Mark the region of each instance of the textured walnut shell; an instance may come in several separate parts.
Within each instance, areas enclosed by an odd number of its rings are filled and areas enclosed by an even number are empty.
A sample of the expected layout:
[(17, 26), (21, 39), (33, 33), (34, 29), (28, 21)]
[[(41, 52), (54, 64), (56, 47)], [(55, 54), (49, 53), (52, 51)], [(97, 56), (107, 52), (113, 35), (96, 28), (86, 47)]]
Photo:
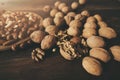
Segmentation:
[(52, 9), (50, 12), (50, 16), (55, 17), (55, 16), (58, 11), (57, 9)]
[(83, 25), (82, 24), (79, 20), (72, 20), (69, 25), (69, 27), (74, 27), (79, 28)]
[(53, 35), (57, 34), (58, 30), (58, 27), (54, 25), (48, 25), (50, 26), (46, 27), (45, 31), (51, 35)]
[(78, 2), (73, 2), (71, 5), (71, 7), (73, 10), (78, 8), (79, 4)]
[(33, 31), (35, 32), (31, 33), (30, 37), (32, 41), (36, 43), (40, 43), (42, 41), (46, 34), (45, 32), (39, 30), (37, 31)]
[(78, 28), (74, 27), (69, 27), (67, 30), (67, 34), (73, 36), (78, 36), (80, 34), (80, 30)]
[(110, 46), (110, 50), (114, 58), (114, 60), (115, 60), (120, 62), (120, 46), (119, 45), (115, 45), (111, 47)]
[(87, 0), (79, 0), (79, 3), (80, 5), (84, 5), (85, 4)]
[(61, 1), (56, 1), (54, 4), (54, 5), (57, 9), (59, 5), (60, 5)]
[(66, 14), (67, 13), (69, 12), (69, 8), (70, 7), (66, 6), (62, 8), (61, 11)]
[(102, 67), (101, 63), (97, 60), (95, 58), (89, 57), (84, 57), (82, 61), (82, 65), (85, 70), (90, 74), (94, 75), (95, 76), (100, 76), (101, 75), (103, 70)]
[(48, 49), (52, 48), (56, 43), (56, 37), (52, 35), (49, 35), (45, 36), (41, 43), (41, 49), (45, 50)]
[(103, 38), (98, 36), (92, 36), (87, 39), (87, 43), (90, 48), (95, 48), (104, 47), (105, 46), (105, 42)]
[(66, 3), (60, 3), (58, 7), (59, 10), (63, 10), (61, 9), (66, 6)]
[(102, 48), (92, 48), (90, 51), (90, 56), (91, 56), (100, 60), (106, 63), (107, 62), (111, 59), (111, 57), (108, 51)]
[(103, 21), (99, 21), (98, 24), (100, 28), (103, 28), (108, 26), (107, 23), (106, 23)]
[(63, 18), (55, 17), (53, 21), (55, 22), (53, 23), (57, 26), (60, 26), (62, 23), (64, 19)]
[(87, 28), (83, 29), (82, 37), (83, 36), (85, 38), (89, 38), (89, 37), (97, 35), (97, 33), (95, 29), (91, 28)]
[(94, 22), (88, 22), (84, 24), (84, 28), (91, 28), (96, 29), (97, 27), (96, 23)]
[(86, 16), (86, 17), (90, 16), (90, 13), (86, 10), (82, 11), (81, 14), (82, 16)]
[(105, 28), (100, 28), (99, 31), (99, 35), (108, 39), (116, 38), (117, 36), (117, 34), (114, 29), (113, 29), (109, 27), (103, 27)]
[(44, 19), (42, 23), (45, 28), (50, 25), (52, 25), (53, 21), (53, 19), (49, 17), (48, 17)]
[(57, 12), (55, 16), (57, 18), (63, 18), (64, 16), (65, 15), (61, 12)]
[(101, 21), (102, 21), (102, 17), (98, 14), (95, 14), (94, 16), (98, 22)]
[(86, 21), (87, 22), (96, 22), (96, 18), (92, 16), (89, 16)]

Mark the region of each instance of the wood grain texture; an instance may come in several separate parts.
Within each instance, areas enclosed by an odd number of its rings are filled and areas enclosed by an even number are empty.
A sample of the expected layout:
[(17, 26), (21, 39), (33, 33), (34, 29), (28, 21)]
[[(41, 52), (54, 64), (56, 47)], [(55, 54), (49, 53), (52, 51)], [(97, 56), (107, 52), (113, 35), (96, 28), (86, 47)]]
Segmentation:
[[(107, 64), (104, 64), (104, 70), (103, 74), (99, 77), (96, 77), (89, 74), (84, 70), (81, 64), (81, 59), (80, 59), (73, 61), (68, 61), (64, 59), (61, 56), (58, 51), (57, 53), (50, 56), (48, 55), (52, 53), (47, 52), (49, 53), (48, 54), (47, 58), (39, 63), (33, 62), (30, 55), (32, 50), (36, 47), (38, 47), (35, 45), (33, 45), (21, 50), (15, 51), (8, 51), (0, 52), (0, 80), (120, 80), (120, 63), (116, 61), (112, 60)], [(118, 5), (119, 1), (117, 0), (89, 0), (89, 5), (86, 5), (86, 8), (90, 10), (91, 14), (93, 14), (97, 13), (101, 14), (104, 19), (104, 21), (108, 23), (108, 25), (116, 30), (118, 34), (118, 38), (114, 40), (112, 40), (108, 43), (112, 43), (108, 46), (110, 46), (114, 44), (119, 44), (120, 46), (120, 10), (119, 8), (120, 6)], [(56, 0), (43, 0), (46, 1), (50, 1), (50, 5), (51, 4)], [(45, 15), (43, 12), (37, 11), (38, 14)], [(72, 1), (68, 0), (66, 1), (70, 1), (70, 2)], [(45, 2), (42, 3), (45, 4)], [(104, 3), (106, 4), (103, 4)], [(115, 7), (112, 7), (113, 6)], [(116, 7), (117, 6), (119, 7)]]

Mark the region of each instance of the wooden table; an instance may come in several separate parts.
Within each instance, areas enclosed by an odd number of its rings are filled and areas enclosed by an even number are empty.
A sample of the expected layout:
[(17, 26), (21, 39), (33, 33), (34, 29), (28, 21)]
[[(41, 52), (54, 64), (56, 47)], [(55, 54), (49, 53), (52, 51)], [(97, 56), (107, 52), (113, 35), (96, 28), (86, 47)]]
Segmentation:
[[(68, 61), (63, 58), (59, 53), (58, 51), (57, 53), (50, 55), (52, 56), (47, 56), (47, 58), (39, 63), (32, 61), (31, 56), (31, 51), (37, 46), (33, 45), (28, 48), (19, 50), (14, 52), (12, 51), (6, 51), (0, 52), (0, 80), (120, 80), (120, 62), (119, 62), (112, 60), (103, 66), (104, 67), (104, 71), (102, 75), (98, 77), (93, 76), (87, 73), (83, 68), (81, 64), (81, 59), (76, 60), (72, 61)], [(119, 7), (120, 1), (118, 0), (89, 0), (88, 4), (87, 6), (86, 4), (84, 9), (88, 9), (91, 13), (91, 14), (98, 13), (102, 15), (104, 19), (108, 24), (110, 26), (116, 30), (118, 34), (118, 38), (116, 40), (112, 40), (110, 45), (117, 44), (119, 44), (120, 46), (120, 5)], [(51, 4), (56, 0), (46, 0), (49, 1), (51, 2)], [(66, 0), (68, 1), (70, 0)], [(39, 11), (38, 13), (40, 13)], [(41, 15), (43, 15), (42, 13)], [(49, 52), (48, 54), (50, 54)]]

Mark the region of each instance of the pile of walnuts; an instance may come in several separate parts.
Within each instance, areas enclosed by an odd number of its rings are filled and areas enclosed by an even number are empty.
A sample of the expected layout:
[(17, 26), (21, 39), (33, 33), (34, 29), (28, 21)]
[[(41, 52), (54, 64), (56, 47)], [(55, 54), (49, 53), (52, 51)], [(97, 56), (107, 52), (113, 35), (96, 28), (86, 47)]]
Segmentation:
[[(120, 50), (119, 52), (120, 47), (119, 45), (109, 46), (108, 45), (106, 41), (109, 41), (116, 38), (117, 36), (117, 35), (116, 31), (107, 24), (102, 18), (99, 14), (91, 15), (90, 15), (89, 11), (85, 10), (84, 10), (80, 12), (76, 12), (79, 7), (84, 5), (86, 2), (86, 0), (80, 0), (76, 1), (73, 1), (70, 6), (68, 4), (61, 1), (56, 1), (53, 8), (50, 6), (46, 5), (43, 9), (44, 12), (48, 12), (49, 14), (49, 16), (43, 19), (42, 26), (44, 27), (44, 31), (34, 31), (30, 36), (33, 41), (40, 44), (40, 48), (36, 50), (37, 49), (33, 50), (32, 55), (32, 59), (36, 61), (38, 61), (42, 60), (45, 55), (45, 51), (49, 49), (53, 50), (54, 46), (59, 46), (60, 53), (62, 57), (63, 57), (67, 60), (72, 60), (80, 58), (82, 58), (82, 65), (85, 70), (89, 73), (96, 76), (100, 76), (101, 75), (103, 70), (102, 66), (101, 61), (105, 63), (109, 62), (112, 58), (117, 61), (120, 61)], [(111, 55), (112, 52), (112, 57)], [(43, 54), (44, 52), (44, 56)]]
[[(119, 45), (109, 46), (108, 45), (106, 41), (110, 41), (118, 36), (115, 30), (108, 25), (102, 18), (99, 14), (92, 15), (86, 10), (82, 10), (81, 12), (77, 12), (78, 8), (79, 10), (81, 6), (85, 5), (86, 1), (87, 0), (79, 0), (77, 1), (73, 1), (70, 6), (66, 3), (61, 1), (57, 1), (54, 3), (54, 7), (47, 5), (43, 8), (43, 10), (45, 13), (49, 13), (48, 17), (45, 17), (41, 23), (43, 23), (39, 26), (43, 28), (42, 29), (38, 29), (31, 32), (29, 38), (35, 43), (37, 43), (41, 46), (40, 47), (33, 50), (31, 55), (33, 60), (38, 61), (43, 60), (46, 54), (46, 50), (48, 50), (55, 51), (55, 47), (58, 46), (59, 48), (60, 53), (63, 58), (70, 61), (75, 59), (82, 58), (82, 65), (85, 70), (90, 74), (94, 75), (95, 76), (99, 76), (102, 74), (103, 68), (101, 62), (105, 63), (109, 62), (112, 58), (113, 55), (113, 59), (120, 62), (120, 47)], [(112, 53), (112, 57), (111, 55)]]

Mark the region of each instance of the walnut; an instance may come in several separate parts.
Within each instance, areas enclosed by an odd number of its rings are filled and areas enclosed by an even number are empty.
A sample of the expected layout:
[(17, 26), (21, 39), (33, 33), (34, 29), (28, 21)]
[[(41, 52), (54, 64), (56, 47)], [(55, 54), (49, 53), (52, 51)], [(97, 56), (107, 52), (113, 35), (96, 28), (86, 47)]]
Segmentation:
[(107, 23), (106, 23), (103, 21), (99, 21), (98, 24), (100, 28), (103, 28), (108, 26)]
[(80, 5), (84, 5), (85, 4), (87, 0), (79, 0), (79, 3)]
[(54, 24), (57, 26), (59, 26), (63, 23), (64, 19), (63, 18), (55, 17), (54, 20)]
[(98, 36), (92, 36), (87, 39), (87, 43), (90, 48), (97, 48), (104, 47), (105, 46), (105, 42), (103, 38)]
[(87, 22), (96, 22), (96, 18), (92, 16), (89, 16), (86, 21)]
[(81, 15), (84, 16), (89, 17), (90, 15), (90, 13), (86, 10), (85, 10), (81, 12)]
[(63, 7), (67, 6), (66, 3), (60, 3), (58, 7), (59, 10), (62, 10)]
[(37, 43), (41, 43), (41, 42), (45, 36), (47, 34), (45, 32), (38, 30), (36, 31), (35, 31), (32, 33), (31, 33), (30, 37), (33, 42)]
[(52, 25), (53, 21), (53, 19), (49, 17), (48, 17), (44, 19), (42, 23), (45, 28), (50, 25)]
[(53, 35), (57, 34), (58, 30), (58, 27), (54, 25), (50, 25), (44, 30), (51, 35)]
[(69, 7), (68, 6), (64, 6), (61, 10), (62, 12), (66, 14), (67, 13), (69, 12)]
[(96, 29), (97, 27), (96, 23), (94, 22), (87, 22), (84, 24), (84, 28), (89, 28)]
[(97, 33), (95, 29), (91, 28), (87, 28), (83, 29), (82, 37), (83, 36), (85, 38), (89, 38), (89, 37), (97, 35)]
[(58, 9), (55, 9), (55, 8), (50, 11), (50, 16), (55, 17), (55, 16), (58, 11)]
[(61, 12), (57, 12), (55, 16), (57, 18), (63, 18), (64, 16), (65, 15)]
[(73, 36), (78, 36), (80, 34), (80, 30), (76, 27), (69, 27), (67, 30), (67, 34)]
[(78, 2), (72, 2), (71, 7), (73, 10), (78, 8), (79, 4)]
[(114, 29), (113, 29), (109, 27), (103, 27), (105, 28), (100, 28), (99, 31), (99, 35), (108, 39), (116, 38), (117, 36), (117, 34)]
[(56, 42), (56, 37), (52, 35), (48, 35), (46, 36), (45, 36), (41, 43), (41, 49), (46, 50), (52, 48), (54, 45), (55, 47), (55, 45), (57, 41)]
[(102, 21), (102, 17), (98, 14), (95, 14), (94, 16), (98, 22), (101, 21)]
[(72, 20), (69, 25), (69, 27), (74, 27), (79, 28), (83, 25), (82, 24), (79, 20)]

